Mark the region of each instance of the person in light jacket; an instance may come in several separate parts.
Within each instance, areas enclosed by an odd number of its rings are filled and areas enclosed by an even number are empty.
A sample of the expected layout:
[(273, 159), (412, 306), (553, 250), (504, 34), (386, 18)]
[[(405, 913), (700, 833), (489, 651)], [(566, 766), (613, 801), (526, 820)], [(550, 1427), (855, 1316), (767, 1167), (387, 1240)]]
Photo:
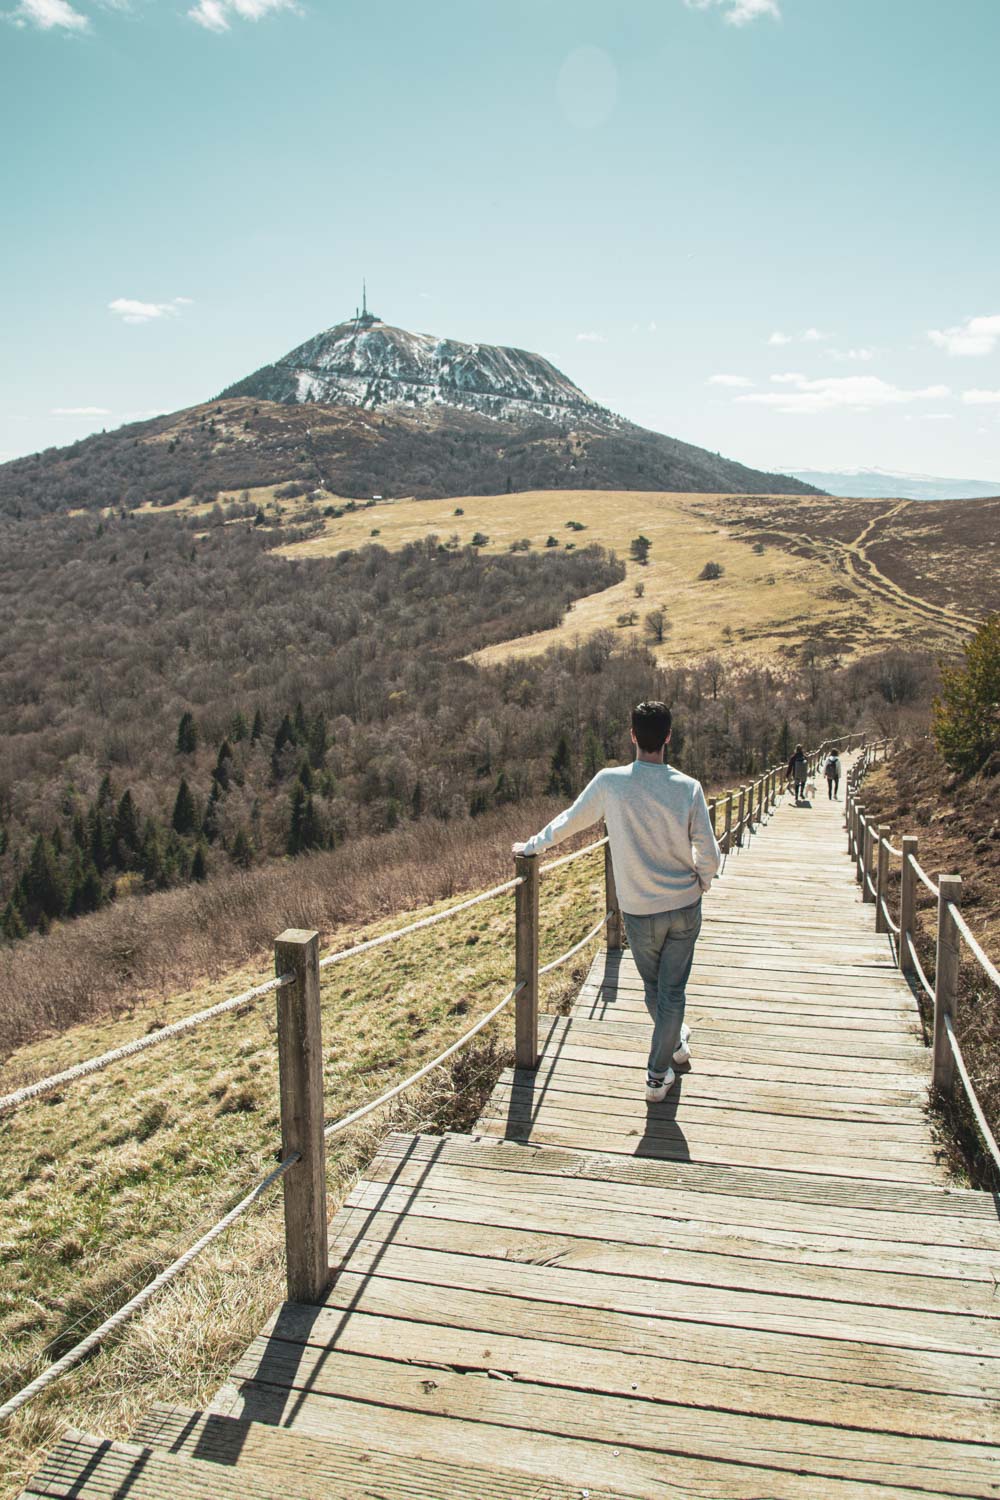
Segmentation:
[(533, 856), (604, 818), (606, 822), (618, 896), (630, 948), (644, 986), (645, 1002), (654, 1026), (647, 1063), (646, 1100), (659, 1103), (676, 1080), (672, 1063), (683, 1064), (690, 1058), (689, 1029), (684, 1023), (686, 988), (702, 918), (702, 901), (720, 867), (721, 857), (701, 783), (670, 766), (664, 755), (671, 736), (671, 710), (660, 701), (642, 702), (632, 712), (630, 735), (636, 758), (629, 764), (599, 771), (571, 806), (525, 843), (515, 843), (513, 853)]
[(836, 798), (838, 794), (841, 775), (841, 764), (839, 756), (835, 750), (831, 750), (824, 765), (824, 771), (828, 784), (828, 796), (831, 800)]

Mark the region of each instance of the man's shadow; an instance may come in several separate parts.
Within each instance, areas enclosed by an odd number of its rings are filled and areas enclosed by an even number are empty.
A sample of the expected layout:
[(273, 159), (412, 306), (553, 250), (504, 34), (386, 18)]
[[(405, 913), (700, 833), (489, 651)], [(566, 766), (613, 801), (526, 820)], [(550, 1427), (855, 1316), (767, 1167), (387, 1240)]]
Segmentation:
[(646, 1103), (645, 1127), (632, 1155), (666, 1161), (688, 1161), (692, 1160), (688, 1143), (678, 1119), (681, 1108), (685, 1076), (691, 1072), (691, 1063), (674, 1068), (678, 1079), (660, 1103)]

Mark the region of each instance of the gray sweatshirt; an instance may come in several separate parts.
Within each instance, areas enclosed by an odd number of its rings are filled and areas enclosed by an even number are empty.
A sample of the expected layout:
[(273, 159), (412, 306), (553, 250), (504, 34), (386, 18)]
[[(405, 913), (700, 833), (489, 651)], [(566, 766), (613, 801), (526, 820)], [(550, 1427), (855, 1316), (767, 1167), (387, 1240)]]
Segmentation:
[(721, 864), (721, 853), (712, 829), (701, 783), (665, 764), (636, 760), (630, 765), (601, 770), (572, 805), (526, 843), (525, 854), (534, 855), (604, 818), (607, 825), (620, 909), (632, 915), (648, 915), (693, 904), (709, 887)]

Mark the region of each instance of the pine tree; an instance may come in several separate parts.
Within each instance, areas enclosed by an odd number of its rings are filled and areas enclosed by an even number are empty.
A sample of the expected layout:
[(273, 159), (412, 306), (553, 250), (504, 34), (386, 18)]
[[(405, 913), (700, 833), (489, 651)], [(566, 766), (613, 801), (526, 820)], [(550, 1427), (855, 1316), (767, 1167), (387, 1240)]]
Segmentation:
[(231, 858), (233, 863), (243, 868), (247, 868), (253, 863), (253, 852), (249, 837), (245, 829), (241, 827), (237, 831), (231, 850)]
[(565, 735), (561, 735), (550, 762), (550, 773), (546, 789), (548, 795), (565, 796), (572, 795), (571, 763), (569, 745)]
[(264, 732), (264, 720), (260, 709), (258, 708), (255, 713), (251, 730), (251, 743), (255, 743), (259, 741)]
[(271, 760), (272, 775), (275, 780), (279, 779), (281, 772), (281, 756), (286, 747), (296, 745), (296, 735), (290, 718), (286, 713), (275, 736)]
[(42, 918), (55, 918), (62, 915), (66, 908), (66, 892), (63, 878), (50, 842), (39, 834), (33, 846), (24, 883), (26, 916), (35, 918), (36, 925), (40, 925)]
[(309, 730), (303, 705), (300, 699), (296, 705), (294, 715), (295, 743), (304, 744), (308, 741)]
[(185, 835), (194, 833), (197, 825), (197, 814), (193, 796), (186, 780), (182, 778), (178, 790), (172, 816), (172, 827), (178, 834)]
[(313, 790), (314, 780), (311, 766), (308, 759), (303, 759), (299, 768), (298, 778), (301, 783), (308, 793)]
[(300, 849), (307, 850), (322, 848), (325, 841), (322, 822), (313, 800), (312, 796), (307, 796), (301, 822), (300, 837)]
[(191, 865), (190, 878), (194, 881), (203, 882), (207, 877), (207, 862), (205, 846), (199, 843), (195, 849)]
[(141, 838), (139, 818), (131, 792), (127, 789), (119, 802), (115, 817), (114, 830), (114, 847), (116, 864), (123, 869), (134, 868), (135, 858), (141, 848)]
[(228, 738), (237, 743), (241, 742), (247, 738), (249, 731), (246, 719), (242, 711), (238, 711), (231, 717)]
[(287, 852), (291, 855), (297, 855), (302, 850), (302, 829), (307, 798), (307, 794), (300, 781), (296, 781), (291, 797), (291, 810), (289, 830), (286, 843)]
[(230, 768), (229, 763), (233, 758), (233, 752), (228, 739), (224, 739), (219, 748), (216, 765), (213, 771), (213, 782), (223, 791), (228, 790), (230, 783)]
[(27, 935), (27, 930), (17, 907), (11, 899), (7, 904), (0, 919), (0, 932), (7, 943), (12, 943), (21, 939)]
[(194, 753), (197, 747), (197, 729), (192, 715), (188, 710), (182, 716), (179, 722), (177, 734), (176, 753), (189, 755)]
[(422, 783), (418, 780), (416, 781), (412, 795), (411, 804), (411, 815), (414, 820), (420, 819), (423, 813), (424, 801)]
[(323, 767), (328, 745), (325, 716), (320, 712), (314, 717), (309, 730), (308, 746), (311, 765), (317, 770)]
[(201, 826), (202, 837), (212, 844), (218, 836), (219, 831), (218, 810), (218, 804), (220, 797), (220, 785), (217, 780), (213, 780)]

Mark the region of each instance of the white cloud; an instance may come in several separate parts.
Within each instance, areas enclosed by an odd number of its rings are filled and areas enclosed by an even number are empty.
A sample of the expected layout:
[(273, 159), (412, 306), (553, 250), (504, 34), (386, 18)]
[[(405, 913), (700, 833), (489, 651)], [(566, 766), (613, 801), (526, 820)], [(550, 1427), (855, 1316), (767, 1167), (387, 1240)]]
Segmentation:
[(927, 413), (923, 415), (923, 420), (930, 421), (949, 421), (954, 420), (954, 413)]
[(785, 346), (796, 342), (813, 343), (825, 341), (831, 336), (814, 327), (810, 327), (797, 334), (789, 334), (779, 330), (773, 331), (768, 340), (769, 346)]
[(756, 383), (747, 377), (739, 375), (722, 373), (714, 375), (708, 378), (706, 384), (737, 388), (741, 387), (746, 388), (751, 387)]
[(112, 414), (110, 409), (94, 406), (83, 406), (66, 408), (60, 407), (50, 409), (50, 414), (54, 416), (79, 417), (90, 416), (94, 417), (101, 416), (108, 416)]
[(987, 405), (1000, 404), (1000, 390), (978, 389), (972, 389), (962, 392), (962, 402), (973, 405)]
[(650, 320), (648, 327), (648, 332), (653, 333), (657, 332), (657, 324), (655, 320)]
[(296, 0), (199, 0), (187, 13), (189, 17), (204, 28), (218, 34), (229, 31), (233, 19), (256, 21), (271, 13), (286, 10), (297, 10)]
[(607, 341), (605, 337), (596, 332), (581, 332), (576, 335), (576, 340), (579, 342), (606, 343)]
[(726, 23), (738, 26), (746, 24), (764, 16), (780, 19), (782, 14), (777, 0), (683, 0), (689, 8), (705, 10), (713, 6), (724, 7)]
[(65, 0), (21, 0), (15, 10), (6, 16), (16, 25), (25, 26), (29, 23), (42, 30), (60, 29), (74, 31), (83, 31), (89, 28), (89, 19)]
[(826, 351), (833, 359), (844, 361), (850, 361), (869, 362), (876, 356), (876, 349), (862, 346), (845, 350), (831, 348)]
[(108, 304), (109, 309), (117, 314), (128, 324), (139, 324), (170, 316), (177, 316), (181, 307), (192, 305), (192, 299), (184, 297), (177, 297), (168, 302), (160, 303), (145, 302), (126, 298), (117, 298)]
[(978, 356), (992, 353), (1000, 340), (1000, 314), (988, 316), (970, 317), (962, 324), (943, 330), (929, 330), (927, 336), (938, 347), (946, 349), (951, 356)]
[(874, 376), (857, 376), (811, 380), (798, 373), (772, 377), (775, 382), (794, 387), (786, 391), (740, 395), (735, 398), (738, 402), (764, 405), (786, 414), (818, 414), (836, 410), (865, 411), (929, 399), (937, 400), (950, 395), (949, 387), (941, 385), (909, 390), (894, 386)]

